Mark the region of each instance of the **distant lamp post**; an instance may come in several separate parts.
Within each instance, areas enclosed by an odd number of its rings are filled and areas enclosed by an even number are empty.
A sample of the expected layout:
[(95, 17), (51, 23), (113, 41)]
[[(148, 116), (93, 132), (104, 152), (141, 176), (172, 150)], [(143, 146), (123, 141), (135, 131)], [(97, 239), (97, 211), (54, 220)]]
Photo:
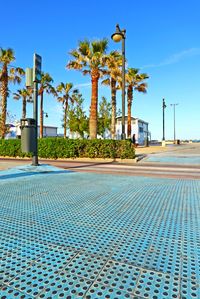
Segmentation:
[[(43, 138), (44, 130), (44, 125), (43, 118), (42, 116), (42, 133), (41, 131), (42, 135), (42, 136), (39, 137), (42, 138)], [(46, 117), (44, 118), (48, 118), (48, 113), (43, 111), (42, 110), (43, 117), (44, 116)], [(46, 128), (45, 130), (45, 138), (46, 136)]]
[(48, 118), (48, 113), (47, 113), (43, 111), (43, 115), (47, 118)]
[(43, 117), (46, 116), (44, 117), (48, 118), (48, 113), (43, 111), (42, 110), (42, 115), (40, 117), (40, 138), (43, 138), (44, 127), (42, 126), (44, 126), (44, 122)]
[(176, 129), (175, 116), (175, 108), (178, 104), (179, 103), (174, 103), (176, 104), (171, 104), (169, 105), (174, 107), (173, 109), (174, 111), (174, 145), (176, 142)]
[(163, 97), (163, 102), (162, 106), (163, 112), (163, 136), (162, 140), (165, 141), (165, 108), (167, 107), (165, 103), (165, 99)]
[(121, 139), (125, 140), (126, 139), (125, 130), (125, 45), (126, 31), (124, 28), (122, 31), (117, 23), (116, 28), (116, 32), (110, 37), (112, 38), (114, 42), (118, 42), (122, 41), (122, 130)]

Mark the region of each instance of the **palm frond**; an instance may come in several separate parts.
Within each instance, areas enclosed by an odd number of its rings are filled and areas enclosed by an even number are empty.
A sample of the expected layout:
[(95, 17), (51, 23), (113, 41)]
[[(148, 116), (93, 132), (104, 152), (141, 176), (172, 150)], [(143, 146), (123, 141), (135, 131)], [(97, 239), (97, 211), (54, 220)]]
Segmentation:
[(79, 89), (74, 89), (73, 92), (74, 94), (78, 94), (79, 93)]
[(143, 80), (148, 79), (150, 78), (148, 74), (146, 73), (141, 73), (140, 76), (141, 76)]
[(64, 88), (65, 90), (65, 85), (62, 81), (57, 87), (56, 89), (58, 92), (62, 92), (63, 90)]
[(91, 43), (92, 47), (93, 54), (98, 52), (102, 54), (106, 52), (108, 45), (108, 40), (104, 38), (104, 39), (96, 41), (94, 41)]
[(13, 93), (13, 99), (18, 100), (19, 100), (21, 96), (19, 94), (15, 93)]
[(10, 48), (6, 49), (0, 48), (1, 49), (0, 54), (1, 52), (0, 58), (0, 62), (5, 63), (6, 65), (13, 61), (15, 61), (15, 58), (13, 49)]
[(78, 57), (79, 59), (79, 55), (80, 55), (78, 51), (77, 50), (73, 50), (69, 52), (70, 55), (77, 59)]
[(64, 97), (59, 97), (58, 96), (57, 101), (60, 102), (64, 103)]
[(147, 93), (147, 84), (146, 83), (142, 83), (135, 87), (136, 90), (140, 92)]
[(92, 72), (89, 70), (83, 70), (82, 74), (83, 72), (83, 76), (84, 75), (90, 74)]
[(12, 76), (14, 77), (9, 77), (12, 82), (13, 80), (14, 85), (16, 82), (17, 84), (21, 83), (22, 78), (19, 76)]
[(23, 76), (25, 75), (25, 72), (23, 68), (17, 67), (15, 69), (16, 74), (20, 74), (18, 75)]
[(83, 41), (79, 41), (79, 45), (78, 49), (80, 53), (84, 56), (88, 56), (90, 52), (90, 42), (86, 39)]
[(49, 73), (43, 73), (45, 72), (42, 73), (41, 84), (46, 85), (44, 84), (48, 84), (53, 83), (53, 79), (50, 75)]
[(108, 78), (106, 79), (105, 79), (100, 83), (103, 85), (109, 86), (110, 84), (110, 79)]
[(83, 63), (81, 63), (78, 61), (69, 61), (66, 67), (69, 69), (81, 70), (83, 67)]
[(127, 74), (131, 76), (136, 76), (138, 74), (139, 70), (138, 68), (128, 68)]

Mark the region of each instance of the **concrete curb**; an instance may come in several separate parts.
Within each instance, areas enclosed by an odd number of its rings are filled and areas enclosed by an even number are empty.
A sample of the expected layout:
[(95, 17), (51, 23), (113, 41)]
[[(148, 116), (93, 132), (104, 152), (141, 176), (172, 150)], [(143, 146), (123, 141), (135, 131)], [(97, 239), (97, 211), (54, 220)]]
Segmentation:
[[(135, 159), (126, 159), (114, 158), (116, 159), (108, 158), (72, 158), (60, 159), (62, 158), (54, 159), (42, 158), (38, 158), (40, 162), (41, 161), (49, 161), (68, 162), (88, 162), (109, 163), (113, 162), (124, 163), (135, 163), (138, 161), (138, 157), (133, 158)], [(2, 159), (2, 161), (9, 160), (14, 162), (16, 161), (20, 161), (24, 162), (29, 161), (32, 159), (25, 157), (26, 158), (16, 157), (4, 157), (0, 156), (0, 159)]]

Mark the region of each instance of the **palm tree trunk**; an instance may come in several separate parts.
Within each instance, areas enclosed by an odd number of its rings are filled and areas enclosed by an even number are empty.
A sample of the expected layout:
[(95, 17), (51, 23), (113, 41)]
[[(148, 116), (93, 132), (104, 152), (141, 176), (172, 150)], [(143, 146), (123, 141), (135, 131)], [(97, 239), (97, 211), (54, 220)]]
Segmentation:
[(7, 105), (8, 87), (8, 80), (7, 65), (3, 65), (2, 72), (1, 81), (2, 79), (1, 86), (1, 94), (2, 98), (1, 107), (1, 128), (0, 126), (1, 131), (1, 135), (2, 139), (4, 139), (6, 132), (6, 123)]
[(40, 95), (40, 138), (43, 138), (43, 90)]
[(115, 81), (112, 77), (111, 80), (111, 105), (112, 109), (111, 124), (111, 138), (114, 139), (115, 139), (116, 129), (116, 79)]
[(128, 110), (127, 108), (128, 111), (127, 124), (127, 137), (130, 138), (131, 138), (131, 109), (132, 103), (133, 91), (132, 86), (130, 86), (128, 87), (127, 98), (127, 102), (128, 108), (127, 106)]
[(68, 103), (68, 99), (65, 100), (64, 116), (64, 138), (66, 138), (67, 126), (67, 115)]
[(98, 86), (99, 74), (98, 70), (92, 70), (91, 76), (92, 88), (92, 92), (90, 110), (90, 115), (89, 126), (90, 138), (93, 139), (97, 138), (97, 119), (98, 101)]
[(23, 96), (22, 99), (22, 118), (26, 118), (26, 96)]

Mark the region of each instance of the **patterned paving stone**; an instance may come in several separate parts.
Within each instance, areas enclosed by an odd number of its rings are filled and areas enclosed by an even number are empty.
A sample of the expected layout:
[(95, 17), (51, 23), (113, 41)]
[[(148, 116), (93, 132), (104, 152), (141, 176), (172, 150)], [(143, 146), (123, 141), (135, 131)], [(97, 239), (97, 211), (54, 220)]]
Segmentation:
[(8, 177), (0, 181), (1, 194), (0, 203), (0, 298), (8, 299), (17, 298), (115, 298), (119, 299), (128, 298), (136, 299), (199, 298), (200, 268), (200, 184), (198, 180), (169, 179), (110, 175), (89, 173), (57, 172), (46, 172), (23, 176), (23, 169), (18, 177), (9, 169)]

